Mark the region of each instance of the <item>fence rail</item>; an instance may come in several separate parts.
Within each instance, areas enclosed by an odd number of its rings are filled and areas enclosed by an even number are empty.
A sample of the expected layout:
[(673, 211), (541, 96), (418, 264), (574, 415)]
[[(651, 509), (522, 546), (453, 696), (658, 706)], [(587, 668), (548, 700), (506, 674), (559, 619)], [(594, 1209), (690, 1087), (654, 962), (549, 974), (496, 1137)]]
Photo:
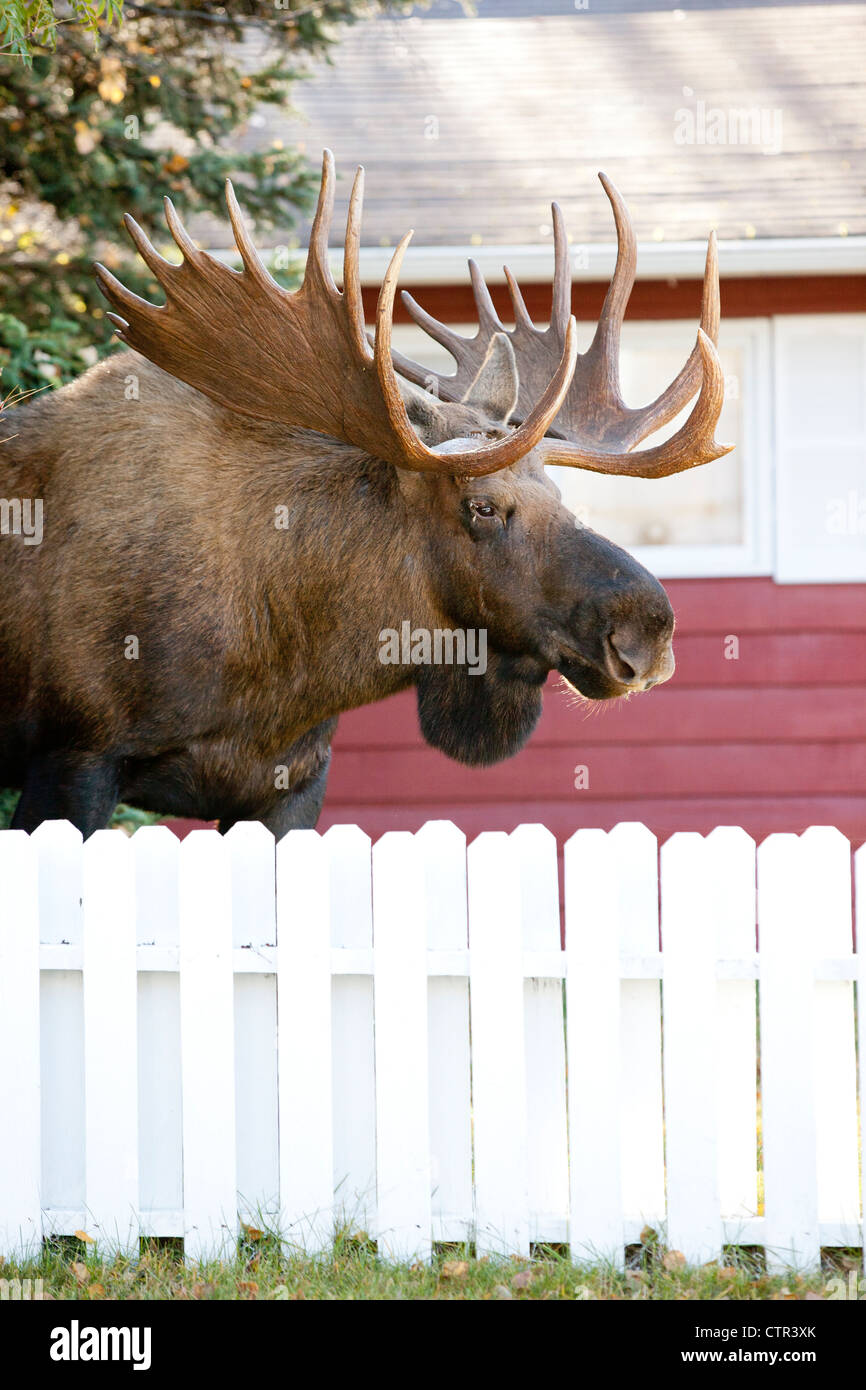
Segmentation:
[[(472, 1240), (479, 1252), (527, 1252), (533, 1243), (567, 1243), (575, 1259), (603, 1256), (619, 1261), (647, 1224), (696, 1263), (717, 1257), (726, 1245), (764, 1246), (769, 1267), (816, 1265), (822, 1247), (863, 1247), (857, 1051), (866, 1023), (866, 948), (854, 950), (851, 845), (831, 827), (769, 837), (759, 848), (738, 828), (675, 835), (661, 848), (643, 825), (578, 831), (564, 847), (565, 932), (562, 946), (556, 840), (540, 825), (480, 836), (471, 845), (446, 821), (371, 842), (356, 826), (293, 832), (277, 845), (261, 825), (192, 833), (181, 843), (164, 827), (81, 836), (66, 822), (48, 822), (31, 835), (0, 831), (0, 1117), (0, 1254), (33, 1250), (45, 1236), (85, 1230), (106, 1247), (134, 1248), (141, 1235), (182, 1236), (190, 1258), (230, 1251), (245, 1220), (310, 1250), (326, 1247), (338, 1222), (367, 1232), (390, 1258), (427, 1258), (433, 1242)], [(866, 846), (854, 855), (861, 947), (866, 938)]]

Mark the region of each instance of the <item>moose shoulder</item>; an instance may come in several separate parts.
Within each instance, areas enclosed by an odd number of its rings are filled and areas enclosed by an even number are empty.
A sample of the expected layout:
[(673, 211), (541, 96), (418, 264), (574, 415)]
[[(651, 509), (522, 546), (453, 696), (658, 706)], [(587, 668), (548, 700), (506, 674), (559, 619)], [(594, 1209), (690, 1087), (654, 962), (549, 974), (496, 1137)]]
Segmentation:
[[(647, 688), (672, 674), (673, 612), (660, 584), (626, 552), (576, 522), (545, 472), (545, 462), (658, 477), (722, 455), (712, 436), (722, 402), (722, 376), (713, 344), (718, 324), (717, 271), (711, 242), (698, 344), (679, 376), (655, 403), (633, 411), (619, 399), (618, 334), (634, 271), (634, 238), (618, 194), (605, 183), (619, 227), (619, 258), (595, 339), (585, 355), (576, 354), (566, 238), (557, 209), (552, 324), (541, 332), (530, 322), (514, 285), (515, 329), (505, 331), (473, 266), (479, 334), (460, 339), (409, 300), (410, 313), (456, 357), (457, 375), (431, 383), (423, 369), (391, 352), (391, 319), (404, 238), (382, 285), (373, 345), (365, 332), (358, 274), (362, 175), (356, 178), (349, 211), (342, 293), (326, 269), (334, 167), (327, 152), (304, 284), (291, 295), (271, 281), (250, 242), (230, 186), (227, 202), (244, 271), (232, 272), (193, 246), (169, 203), (166, 218), (185, 259), (179, 267), (164, 262), (130, 218), (132, 239), (166, 291), (164, 308), (140, 301), (100, 266), (97, 273), (128, 348), (69, 386), (9, 413), (13, 436), (0, 449), (0, 493), (42, 502), (42, 543), (0, 535), (0, 784), (23, 788), (13, 824), (29, 830), (46, 818), (66, 816), (87, 833), (107, 822), (118, 799), (161, 812), (219, 820), (222, 830), (241, 818), (261, 819), (276, 832), (316, 823), (324, 793), (331, 740), (339, 713), (415, 684), (424, 738), (451, 757), (475, 765), (506, 758), (523, 746), (540, 714), (542, 683), (554, 669), (588, 699), (607, 699)], [(446, 634), (445, 659), (383, 659), (381, 633)], [(677, 413), (697, 390), (698, 398), (682, 428), (665, 444), (632, 453), (634, 446)], [(484, 636), (484, 669), (460, 657), (466, 635)]]

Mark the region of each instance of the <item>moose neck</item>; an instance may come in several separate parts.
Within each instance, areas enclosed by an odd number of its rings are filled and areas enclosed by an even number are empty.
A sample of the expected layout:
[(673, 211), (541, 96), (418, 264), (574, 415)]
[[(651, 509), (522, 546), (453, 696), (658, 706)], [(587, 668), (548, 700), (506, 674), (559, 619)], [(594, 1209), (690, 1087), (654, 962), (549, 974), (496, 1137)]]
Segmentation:
[(289, 673), (312, 722), (387, 696), (414, 683), (417, 687), (421, 727), (428, 742), (459, 761), (484, 765), (511, 755), (525, 743), (541, 711), (539, 671), (491, 648), (486, 630), (459, 628), (437, 597), (436, 555), (428, 540), (435, 520), (408, 500), (391, 465), (305, 435), (290, 466), (290, 487), (283, 462), (280, 486), (286, 503), (274, 502), (273, 474), (258, 471), (259, 514), (274, 515), (276, 523), (267, 544), (268, 564), (251, 582), (266, 588), (273, 615), (271, 665)]

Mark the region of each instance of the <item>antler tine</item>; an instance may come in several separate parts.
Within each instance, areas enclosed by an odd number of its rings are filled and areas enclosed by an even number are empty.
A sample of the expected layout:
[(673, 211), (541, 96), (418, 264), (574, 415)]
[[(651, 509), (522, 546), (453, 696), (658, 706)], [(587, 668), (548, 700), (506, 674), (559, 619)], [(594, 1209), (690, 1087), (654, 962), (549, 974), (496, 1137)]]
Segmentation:
[(535, 332), (531, 317), (528, 312), (523, 296), (515, 277), (507, 266), (503, 266), (503, 271), (505, 275), (514, 312), (515, 324), (527, 331)]
[[(682, 369), (668, 387), (649, 405), (626, 412), (631, 422), (630, 438), (632, 445), (637, 444), (675, 417), (683, 408), (700, 384), (705, 372), (704, 360), (697, 342)], [(701, 330), (713, 344), (717, 343), (720, 320), (720, 295), (718, 273), (717, 235), (713, 231), (709, 236), (702, 293)]]
[(400, 293), (402, 301), (410, 316), (417, 325), (442, 346), (456, 357), (461, 345), (465, 340), (446, 325), (437, 320), (416, 301), (410, 292), (404, 290)]
[(164, 214), (170, 231), (175, 242), (181, 251), (184, 259), (194, 264), (200, 264), (205, 254), (194, 243), (184, 227), (170, 198), (166, 196), (164, 200)]
[(317, 284), (336, 296), (338, 291), (330, 271), (328, 259), (328, 245), (335, 195), (335, 163), (333, 154), (327, 147), (323, 152), (322, 174), (316, 212), (310, 235), (307, 260), (302, 288), (313, 293)]
[(571, 272), (567, 234), (563, 214), (559, 204), (554, 202), (552, 206), (554, 241), (554, 271), (552, 293), (551, 325), (556, 333), (563, 332), (571, 311)]
[(630, 214), (617, 188), (604, 173), (597, 175), (612, 207), (617, 235), (617, 258), (592, 343), (586, 356), (593, 356), (595, 350), (600, 350), (608, 360), (615, 374), (614, 380), (618, 383), (618, 351), (622, 324), (636, 274), (637, 254), (637, 243)]
[(569, 386), (577, 358), (576, 324), (573, 317), (568, 324), (565, 347), (557, 369), (541, 399), (528, 417), (517, 430), (487, 446), (469, 451), (438, 454), (427, 449), (411, 426), (399, 388), (392, 358), (391, 333), (394, 300), (401, 264), (412, 233), (401, 240), (392, 258), (381, 287), (377, 308), (375, 346), (375, 364), (390, 422), (405, 452), (405, 465), (420, 471), (437, 471), (469, 477), (484, 476), (510, 466), (517, 462), (539, 443), (558, 412)]
[(470, 259), (468, 264), (479, 325), (479, 334), (483, 335), (485, 340), (494, 333), (503, 332), (503, 326), (496, 310), (486, 282), (475, 259)]
[(180, 269), (157, 252), (155, 248), (143, 230), (131, 214), (127, 213), (123, 217), (124, 224), (141, 258), (167, 291), (171, 273)]
[(714, 433), (724, 399), (724, 375), (715, 347), (709, 337), (699, 327), (696, 346), (703, 368), (703, 384), (697, 400), (688, 418), (677, 432), (668, 440), (647, 450), (617, 454), (584, 447), (573, 442), (545, 441), (544, 460), (545, 464), (575, 467), (597, 472), (644, 478), (664, 477), (707, 463), (730, 452), (734, 446), (715, 442)]
[(349, 206), (344, 247), (343, 288), (348, 319), (355, 349), (362, 361), (369, 362), (374, 358), (366, 333), (359, 263), (359, 256), (365, 172), (363, 166), (359, 166), (356, 171)]
[[(158, 308), (128, 289), (101, 263), (94, 263), (95, 278), (101, 291), (109, 301), (124, 309), (129, 316), (137, 315), (145, 319), (150, 319), (159, 312)], [(125, 331), (129, 326), (128, 321), (113, 315), (113, 320), (118, 318), (117, 327), (123, 324)], [(123, 333), (119, 331), (119, 336), (123, 337)]]
[(261, 286), (269, 290), (280, 291), (280, 287), (267, 270), (252, 241), (243, 219), (243, 214), (235, 194), (231, 180), (226, 179), (225, 190), (226, 201), (232, 230), (237, 248), (242, 260), (244, 268)]

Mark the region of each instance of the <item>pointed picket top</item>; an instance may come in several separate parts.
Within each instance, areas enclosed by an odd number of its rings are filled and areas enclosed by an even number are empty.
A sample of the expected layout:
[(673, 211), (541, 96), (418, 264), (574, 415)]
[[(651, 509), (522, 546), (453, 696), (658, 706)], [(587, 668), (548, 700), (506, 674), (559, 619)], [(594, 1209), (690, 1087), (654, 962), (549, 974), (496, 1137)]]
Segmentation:
[(846, 954), (853, 949), (851, 902), (851, 844), (841, 831), (832, 826), (811, 826), (800, 836), (803, 876), (802, 890), (809, 903), (815, 926), (816, 949), (825, 955)]
[(80, 943), (82, 934), (81, 898), (82, 894), (82, 856), (83, 838), (81, 832), (67, 820), (44, 821), (31, 835), (32, 842), (36, 845), (39, 863), (40, 938), (45, 943)]
[(372, 945), (371, 839), (356, 825), (337, 825), (331, 827), (323, 837), (331, 866), (331, 882), (332, 944), (337, 947), (364, 948)]
[(619, 914), (622, 950), (642, 954), (655, 952), (658, 948), (658, 842), (656, 837), (642, 822), (620, 822), (608, 833), (614, 867), (610, 887), (611, 900)]
[(721, 826), (714, 829), (706, 838), (705, 872), (712, 878), (713, 887), (712, 904), (716, 925), (716, 940), (719, 957), (726, 958), (752, 955), (756, 948), (756, 843), (741, 827)]
[(466, 835), (452, 822), (447, 820), (427, 821), (415, 835), (423, 866), (425, 907), (427, 914), (427, 941), (429, 949), (462, 949), (466, 947), (467, 937)]
[(131, 839), (136, 889), (136, 935), (138, 943), (153, 943), (160, 946), (177, 946), (179, 942), (178, 897), (178, 883), (180, 840), (166, 825), (140, 826)]
[(557, 950), (560, 944), (560, 906), (559, 902), (556, 837), (545, 826), (538, 824), (523, 824), (515, 829), (508, 838), (515, 853), (520, 883), (521, 915), (523, 926), (523, 948), (531, 950)]
[(231, 877), (233, 939), (234, 947), (258, 947), (275, 943), (276, 937), (275, 871), (275, 837), (269, 829), (256, 820), (235, 823), (225, 836), (229, 854)]

